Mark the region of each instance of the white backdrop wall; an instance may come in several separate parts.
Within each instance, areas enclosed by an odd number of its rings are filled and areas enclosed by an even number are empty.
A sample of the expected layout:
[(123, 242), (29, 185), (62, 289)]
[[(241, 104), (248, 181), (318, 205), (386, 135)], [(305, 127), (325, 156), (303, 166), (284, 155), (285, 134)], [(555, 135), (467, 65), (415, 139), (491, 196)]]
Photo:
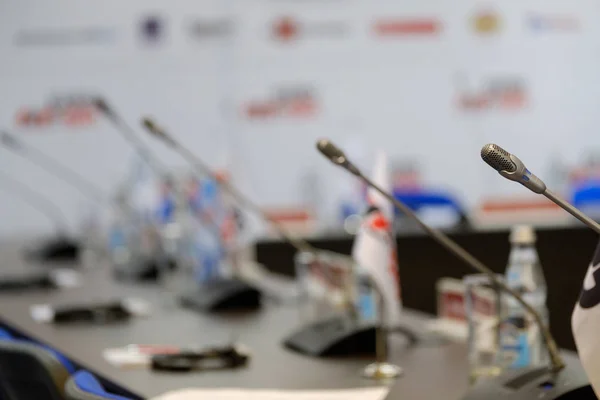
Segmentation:
[[(585, 153), (600, 146), (600, 138), (595, 131), (599, 121), (600, 83), (597, 76), (600, 65), (600, 3), (592, 0), (457, 1), (437, 0), (404, 1), (380, 0), (180, 0), (172, 1), (0, 0), (0, 124), (29, 144), (68, 163), (108, 192), (126, 176), (133, 153), (108, 122), (99, 118), (91, 125), (78, 128), (59, 125), (32, 129), (18, 126), (16, 116), (23, 107), (42, 107), (53, 96), (72, 93), (102, 94), (139, 132), (139, 117), (151, 114), (214, 168), (229, 168), (242, 188), (267, 208), (300, 205), (307, 201), (306, 177), (321, 170), (317, 189), (321, 216), (330, 215), (348, 178), (322, 161), (313, 148), (316, 139), (325, 135), (348, 147), (367, 166), (373, 150), (384, 148), (392, 158), (417, 160), (427, 185), (450, 188), (472, 207), (485, 196), (523, 194), (521, 188), (499, 179), (479, 160), (480, 145), (493, 140), (522, 156), (533, 170), (547, 171), (554, 156), (573, 164)], [(90, 202), (46, 172), (8, 151), (0, 151), (0, 168), (44, 193), (64, 210), (74, 225)], [(0, 183), (0, 235), (49, 230), (51, 226), (36, 212)], [(468, 111), (460, 107), (462, 95), (488, 100), (508, 85), (524, 100), (522, 108), (490, 106)], [(59, 33), (84, 42), (36, 43), (24, 44), (19, 38), (33, 30), (44, 28), (46, 38)], [(185, 164), (167, 149), (143, 137), (169, 166), (180, 167)], [(478, 15), (491, 14), (498, 27), (486, 35), (473, 27)], [(160, 30), (154, 41), (145, 37), (142, 23), (155, 16)], [(103, 29), (103, 38), (81, 39), (83, 28)], [(407, 21), (419, 21), (424, 33), (401, 32)], [(375, 27), (384, 22), (394, 32), (382, 35)]]

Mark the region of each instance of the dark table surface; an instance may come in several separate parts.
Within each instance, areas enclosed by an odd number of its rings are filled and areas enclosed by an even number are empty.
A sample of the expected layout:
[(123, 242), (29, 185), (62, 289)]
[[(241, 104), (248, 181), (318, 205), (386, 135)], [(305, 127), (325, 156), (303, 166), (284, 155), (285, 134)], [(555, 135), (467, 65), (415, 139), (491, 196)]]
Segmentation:
[[(33, 291), (25, 293), (0, 294), (0, 320), (7, 325), (62, 352), (77, 363), (102, 377), (143, 397), (152, 397), (168, 391), (191, 387), (263, 388), (280, 389), (325, 389), (364, 387), (376, 384), (361, 377), (361, 369), (372, 360), (366, 359), (317, 359), (290, 352), (282, 347), (281, 340), (302, 324), (296, 306), (268, 304), (256, 313), (200, 314), (180, 308), (168, 300), (169, 295), (155, 285), (139, 285), (120, 283), (112, 280), (107, 266), (92, 261), (83, 272), (83, 286), (57, 291)], [(427, 344), (410, 346), (400, 337), (391, 337), (391, 361), (403, 367), (405, 374), (394, 384), (393, 399), (459, 399), (467, 387), (466, 347), (456, 344)], [(237, 370), (196, 373), (158, 373), (143, 369), (119, 369), (106, 362), (102, 354), (103, 349), (131, 344), (213, 345), (226, 343), (233, 338), (249, 347), (253, 355), (249, 367)], [(134, 319), (126, 323), (109, 326), (59, 326), (37, 323), (30, 317), (30, 306), (34, 304), (79, 302), (123, 296), (139, 297), (153, 304), (152, 314), (148, 317)], [(22, 260), (17, 246), (2, 245), (0, 249), (0, 274), (43, 268), (31, 266)], [(406, 311), (404, 323), (419, 330), (427, 319), (424, 315)]]

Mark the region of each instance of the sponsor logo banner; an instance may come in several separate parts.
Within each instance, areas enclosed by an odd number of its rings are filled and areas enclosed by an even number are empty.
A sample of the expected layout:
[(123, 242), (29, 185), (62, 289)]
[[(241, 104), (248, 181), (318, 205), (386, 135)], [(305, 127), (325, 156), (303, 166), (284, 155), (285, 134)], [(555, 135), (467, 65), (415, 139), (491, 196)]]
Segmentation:
[(377, 35), (386, 37), (403, 36), (431, 36), (439, 34), (442, 29), (442, 24), (439, 20), (431, 18), (392, 18), (375, 21), (373, 29)]
[(529, 96), (526, 84), (522, 78), (506, 76), (508, 77), (495, 77), (486, 79), (479, 87), (470, 90), (460, 89), (457, 98), (457, 107), (462, 110), (469, 111), (479, 111), (496, 110), (515, 111), (523, 109), (527, 107), (529, 102)]
[(40, 28), (21, 30), (14, 35), (13, 42), (15, 46), (24, 47), (42, 47), (65, 46), (78, 46), (99, 45), (114, 44), (117, 36), (115, 28), (103, 27), (92, 27), (72, 28), (63, 27), (59, 28)]
[(346, 23), (339, 21), (300, 21), (299, 19), (289, 16), (285, 16), (279, 18), (272, 22), (271, 29), (272, 37), (281, 42), (288, 42), (300, 39), (309, 38), (313, 38), (317, 39), (324, 38), (342, 38), (348, 33), (349, 27)]
[(139, 22), (138, 31), (141, 42), (147, 45), (158, 45), (164, 43), (165, 39), (167, 26), (166, 21), (161, 15), (150, 15), (142, 18)]
[(499, 15), (493, 11), (489, 10), (485, 11), (481, 11), (477, 13), (473, 16), (471, 21), (472, 27), (475, 31), (477, 33), (481, 35), (491, 35), (496, 33), (500, 30), (501, 26), (501, 21)]
[(234, 32), (234, 21), (226, 18), (214, 19), (205, 19), (197, 18), (188, 23), (187, 28), (187, 32), (190, 38), (198, 40), (225, 38), (231, 37)]
[(70, 95), (68, 96), (52, 96), (43, 106), (24, 106), (20, 108), (16, 115), (15, 119), (16, 125), (22, 128), (34, 128), (58, 126), (78, 128), (94, 125), (98, 116), (98, 110), (93, 106), (92, 99), (99, 97), (94, 95)]
[(305, 86), (286, 86), (275, 90), (272, 94), (262, 99), (251, 100), (245, 104), (243, 111), (246, 118), (250, 120), (264, 120), (280, 118), (311, 119), (315, 117), (319, 111), (319, 103), (312, 88)]
[(530, 13), (526, 18), (526, 24), (534, 32), (556, 31), (563, 32), (572, 32), (580, 30), (580, 20), (573, 16), (563, 15), (556, 15), (537, 13)]

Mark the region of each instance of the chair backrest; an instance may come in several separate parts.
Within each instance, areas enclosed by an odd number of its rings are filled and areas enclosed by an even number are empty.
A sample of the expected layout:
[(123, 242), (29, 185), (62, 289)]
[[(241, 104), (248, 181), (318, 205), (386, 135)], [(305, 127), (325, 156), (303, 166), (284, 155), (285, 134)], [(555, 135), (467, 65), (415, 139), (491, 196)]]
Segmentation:
[(69, 376), (68, 371), (53, 353), (35, 344), (14, 340), (0, 340), (0, 399), (5, 400), (38, 399), (64, 400), (64, 388)]
[(28, 343), (36, 345), (41, 347), (47, 350), (55, 356), (67, 370), (69, 374), (73, 374), (77, 370), (75, 366), (72, 362), (59, 352), (45, 345), (40, 344), (29, 340), (15, 338), (7, 329), (0, 328), (0, 341), (8, 341)]
[(0, 340), (12, 340), (13, 338), (13, 336), (6, 330), (2, 328), (0, 328)]
[(66, 398), (69, 400), (131, 400), (129, 398), (109, 393), (104, 389), (99, 381), (90, 373), (87, 371), (81, 370), (71, 376), (66, 385)]
[[(404, 203), (413, 210), (416, 211), (424, 207), (440, 207), (442, 206), (451, 208), (458, 214), (463, 214), (464, 212), (463, 208), (456, 199), (453, 198), (450, 194), (439, 192), (421, 192), (399, 191), (394, 191), (394, 197)], [(401, 214), (400, 210), (396, 210), (397, 213)]]
[(592, 205), (593, 206), (598, 206), (600, 203), (600, 183), (596, 182), (588, 182), (575, 190), (572, 201), (575, 206), (579, 208)]

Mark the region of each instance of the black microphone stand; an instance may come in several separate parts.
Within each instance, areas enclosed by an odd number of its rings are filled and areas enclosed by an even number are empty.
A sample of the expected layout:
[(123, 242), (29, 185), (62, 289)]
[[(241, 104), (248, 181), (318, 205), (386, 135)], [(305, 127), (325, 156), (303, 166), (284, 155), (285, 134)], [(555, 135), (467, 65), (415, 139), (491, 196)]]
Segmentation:
[[(175, 259), (165, 254), (158, 228), (154, 225), (152, 229), (157, 239), (157, 247), (151, 255), (132, 252), (132, 257), (125, 263), (113, 262), (114, 272), (117, 279), (139, 281), (159, 281), (162, 275), (169, 271), (177, 269), (178, 265)], [(116, 111), (104, 99), (96, 98), (91, 101), (94, 107), (111, 123), (119, 135), (127, 141), (134, 150), (160, 179), (170, 179), (167, 169), (161, 164), (146, 145), (139, 139), (134, 131)], [(119, 200), (116, 205), (128, 212), (128, 219), (136, 217), (129, 206), (131, 196), (130, 189), (133, 185), (133, 181), (128, 181), (124, 186), (124, 190), (118, 194)]]
[[(345, 314), (308, 324), (285, 338), (283, 344), (288, 348), (303, 354), (319, 357), (350, 355), (376, 355), (378, 324), (360, 321), (352, 309)], [(228, 182), (221, 182), (221, 187), (231, 195), (240, 204), (263, 219), (271, 224), (272, 228), (298, 251), (298, 257), (305, 257), (317, 260), (323, 252), (317, 250), (304, 240), (296, 237), (288, 232), (282, 225), (265, 214), (261, 208)], [(144, 126), (150, 133), (175, 151), (188, 161), (198, 175), (207, 175), (216, 178), (213, 171), (187, 148), (183, 146), (165, 131), (149, 119), (144, 119)], [(417, 338), (412, 330), (399, 328), (396, 332), (406, 333), (412, 344)], [(327, 268), (320, 268), (321, 272), (329, 280), (333, 281)], [(190, 299), (202, 299), (206, 294), (191, 293)]]
[(78, 259), (80, 255), (80, 246), (76, 241), (69, 237), (66, 220), (59, 207), (57, 206), (40, 193), (32, 189), (27, 185), (15, 179), (4, 173), (0, 172), (0, 179), (4, 184), (8, 186), (26, 202), (30, 203), (35, 209), (41, 212), (49, 218), (54, 224), (56, 231), (54, 237), (46, 239), (40, 244), (33, 245), (25, 249), (25, 256), (28, 258), (50, 262), (48, 265), (53, 265), (52, 262), (71, 262)]
[[(85, 179), (80, 174), (39, 150), (28, 146), (4, 131), (1, 135), (0, 141), (5, 148), (35, 164), (70, 185), (92, 201), (100, 206), (104, 205), (104, 196), (101, 190)], [(52, 240), (38, 245), (39, 247), (29, 249), (26, 253), (27, 256), (44, 261), (78, 261), (85, 245), (79, 240), (72, 238), (66, 240), (64, 234), (60, 240)], [(94, 248), (92, 250), (100, 252)]]

